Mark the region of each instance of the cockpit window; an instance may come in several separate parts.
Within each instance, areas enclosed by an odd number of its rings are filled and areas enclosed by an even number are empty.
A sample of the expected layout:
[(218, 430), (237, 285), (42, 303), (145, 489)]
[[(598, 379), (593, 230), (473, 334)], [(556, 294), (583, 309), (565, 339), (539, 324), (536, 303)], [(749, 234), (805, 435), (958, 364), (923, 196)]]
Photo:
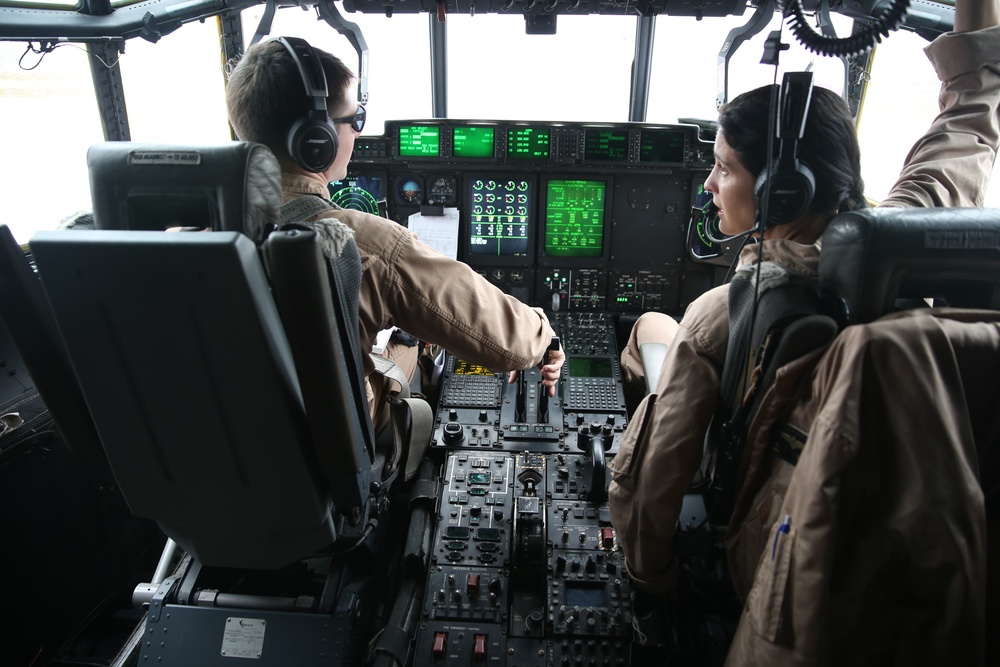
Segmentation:
[[(388, 18), (380, 14), (353, 13), (345, 12), (344, 17), (360, 27), (369, 48), (369, 102), (366, 106), (368, 116), (364, 130), (365, 135), (379, 135), (383, 133), (385, 120), (407, 118), (428, 118), (432, 116), (428, 15), (400, 13)], [(348, 40), (323, 21), (317, 20), (316, 11), (283, 11), (276, 12), (269, 36), (288, 35), (300, 37), (340, 58), (356, 74), (359, 64), (357, 54)], [(245, 40), (249, 43), (257, 28), (265, 8), (263, 4), (243, 10), (241, 15)], [(453, 49), (449, 54), (449, 61), (460, 60), (465, 56)], [(462, 86), (462, 95), (468, 94), (462, 82), (456, 80), (452, 74), (451, 86)], [(449, 107), (449, 115), (456, 116)]]
[(88, 146), (104, 140), (86, 49), (81, 45), (65, 43), (46, 54), (37, 53), (22, 42), (0, 42), (0, 117), (11, 120), (0, 125), (0, 142), (6, 158), (0, 162), (0, 179), (8, 196), (0, 197), (0, 223), (7, 224), (18, 243), (26, 243), (36, 229), (53, 229), (64, 219), (91, 206), (86, 160)]
[[(723, 71), (719, 61), (719, 52), (730, 31), (747, 23), (750, 16), (749, 9), (744, 15), (698, 21), (694, 18), (676, 17), (657, 23), (654, 45), (647, 122), (674, 123), (683, 118), (714, 120), (717, 115), (717, 98), (723, 84)], [(815, 75), (815, 84), (843, 94), (846, 71), (841, 60), (817, 56), (807, 51), (787, 29), (783, 30), (781, 42), (789, 45), (789, 49), (781, 52), (777, 77), (773, 66), (761, 64), (765, 41), (770, 32), (779, 29), (781, 22), (779, 13), (775, 15), (768, 25), (737, 48), (730, 56), (728, 99), (758, 87), (780, 81), (784, 72), (811, 69)], [(850, 35), (850, 19), (837, 15), (832, 19), (838, 35)]]
[(132, 141), (189, 144), (225, 142), (230, 139), (224, 96), (224, 79), (219, 54), (217, 24), (213, 21), (187, 23), (153, 43), (140, 39), (130, 39), (120, 61), (122, 79)]
[(632, 16), (580, 16), (558, 15), (556, 35), (526, 35), (524, 17), (503, 15), (471, 16), (462, 14), (448, 16), (449, 101), (447, 115), (457, 118), (492, 118), (510, 120), (628, 121), (629, 83), (634, 52), (636, 21)]
[[(937, 95), (940, 85), (933, 68), (922, 52), (929, 42), (912, 32), (900, 31), (891, 34), (877, 49), (872, 66), (871, 79), (863, 105), (859, 127), (859, 140), (862, 147), (862, 173), (866, 187), (866, 195), (875, 201), (884, 199), (895, 182), (904, 160), (913, 143), (921, 136), (938, 112)], [(993, 177), (986, 193), (984, 206), (1000, 207), (1000, 178)]]

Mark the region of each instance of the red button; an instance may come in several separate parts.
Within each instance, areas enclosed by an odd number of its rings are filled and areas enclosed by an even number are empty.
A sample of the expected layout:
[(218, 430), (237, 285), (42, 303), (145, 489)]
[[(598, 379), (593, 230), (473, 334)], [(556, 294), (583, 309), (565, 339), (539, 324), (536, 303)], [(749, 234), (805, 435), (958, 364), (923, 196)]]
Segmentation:
[(480, 581), (480, 574), (468, 574), (467, 577), (467, 591), (470, 596), (474, 596), (478, 594), (479, 587)]

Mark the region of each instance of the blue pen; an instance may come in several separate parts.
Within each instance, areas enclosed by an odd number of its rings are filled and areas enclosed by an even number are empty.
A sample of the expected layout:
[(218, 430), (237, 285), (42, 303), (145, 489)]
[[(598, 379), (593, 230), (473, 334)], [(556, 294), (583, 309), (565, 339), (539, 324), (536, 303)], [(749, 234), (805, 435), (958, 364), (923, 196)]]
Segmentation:
[(783, 534), (789, 533), (790, 529), (790, 515), (786, 514), (776, 533), (772, 546), (772, 552), (771, 557), (774, 561), (776, 554), (776, 549), (779, 537)]

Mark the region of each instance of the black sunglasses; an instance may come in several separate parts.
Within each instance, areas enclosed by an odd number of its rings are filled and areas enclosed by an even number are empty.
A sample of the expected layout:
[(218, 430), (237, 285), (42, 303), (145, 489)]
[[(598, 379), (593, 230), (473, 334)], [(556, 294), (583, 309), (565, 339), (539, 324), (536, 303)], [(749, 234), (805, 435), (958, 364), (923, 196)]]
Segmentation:
[(359, 133), (363, 130), (366, 120), (367, 113), (365, 107), (359, 104), (357, 111), (353, 115), (337, 118), (331, 118), (330, 122), (334, 124), (343, 123), (351, 124), (352, 129)]

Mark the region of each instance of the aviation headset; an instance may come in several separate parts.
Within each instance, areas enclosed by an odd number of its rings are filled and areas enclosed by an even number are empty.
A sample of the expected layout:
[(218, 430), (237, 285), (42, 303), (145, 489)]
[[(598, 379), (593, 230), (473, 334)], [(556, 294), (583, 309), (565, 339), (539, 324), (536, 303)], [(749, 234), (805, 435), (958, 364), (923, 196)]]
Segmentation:
[[(784, 74), (777, 111), (776, 126), (776, 136), (779, 141), (778, 158), (767, 165), (757, 178), (754, 189), (755, 206), (762, 223), (762, 230), (793, 221), (806, 210), (811, 203), (815, 192), (815, 178), (810, 168), (798, 159), (798, 144), (803, 135), (813, 88), (813, 72), (788, 72)], [(768, 210), (764, 219), (764, 205)]]
[(328, 91), (327, 82), (319, 57), (312, 47), (304, 39), (293, 37), (278, 37), (274, 39), (282, 44), (290, 54), (300, 74), (310, 105), (307, 113), (293, 122), (288, 131), (286, 141), (288, 153), (299, 166), (312, 173), (324, 172), (334, 161), (338, 148), (338, 138), (335, 126), (330, 122), (327, 104)]

